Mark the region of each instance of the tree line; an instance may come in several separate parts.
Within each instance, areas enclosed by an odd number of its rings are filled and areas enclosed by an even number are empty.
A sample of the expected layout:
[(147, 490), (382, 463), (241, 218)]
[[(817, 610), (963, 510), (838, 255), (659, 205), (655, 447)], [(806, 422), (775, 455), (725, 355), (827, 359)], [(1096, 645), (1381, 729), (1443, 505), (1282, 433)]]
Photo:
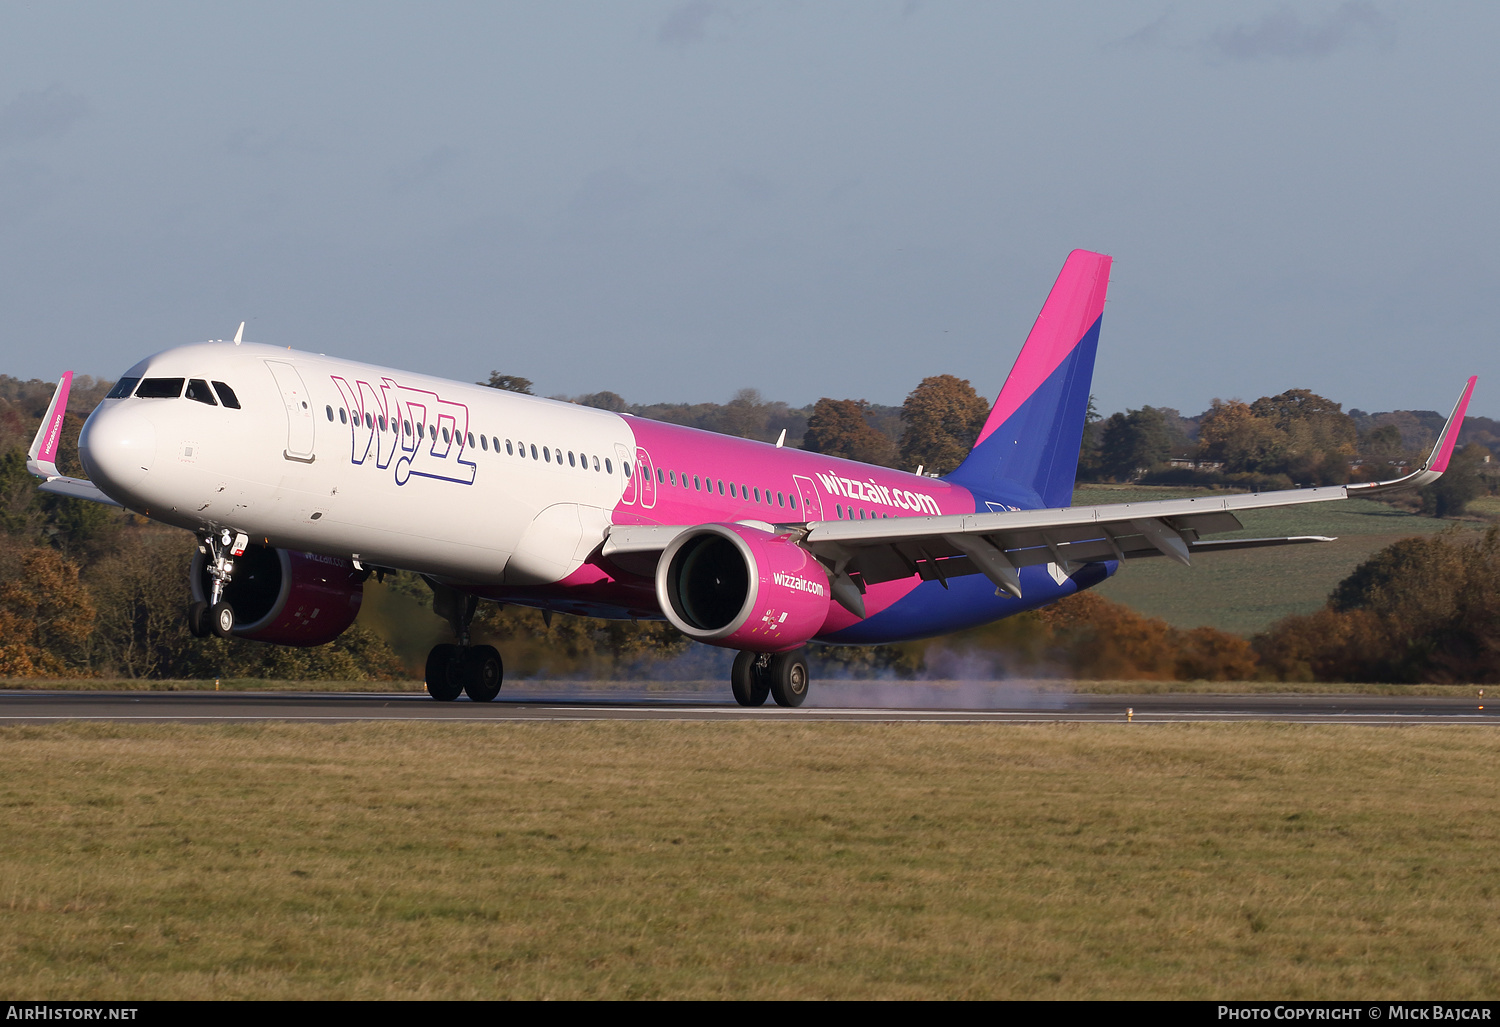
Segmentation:
[[(191, 636), (184, 627), (188, 569), (196, 545), (190, 535), (106, 506), (41, 493), (25, 468), (25, 452), (53, 394), (51, 384), (0, 375), (0, 677), (106, 675), (140, 678), (263, 677), (297, 679), (391, 679), (418, 676), (424, 651), (445, 631), (420, 578), (400, 573), (368, 586), (367, 612), (356, 626), (330, 645), (307, 650)], [(1380, 572), (1362, 567), (1319, 614), (1286, 622), (1251, 640), (1205, 628), (1183, 632), (1091, 593), (963, 635), (921, 643), (867, 648), (814, 647), (821, 674), (933, 674), (953, 653), (972, 646), (1021, 671), (1114, 677), (1231, 679), (1252, 676), (1331, 679), (1426, 680), (1448, 674), (1481, 674), (1491, 631), (1488, 592), (1500, 541), (1475, 546), (1445, 538), (1397, 543)], [(1080, 453), (1080, 480), (1317, 483), (1382, 475), (1421, 457), (1443, 421), (1435, 412), (1349, 413), (1303, 389), (1249, 403), (1217, 401), (1196, 419), (1151, 406), (1102, 418), (1092, 413)], [(830, 397), (798, 409), (742, 389), (726, 403), (631, 405), (613, 392), (558, 399), (766, 441), (786, 430), (789, 446), (875, 463), (942, 474), (962, 461), (988, 414), (989, 404), (963, 379), (943, 374), (921, 381), (899, 408)], [(485, 604), (474, 634), (503, 647), (513, 673), (613, 677), (660, 672), (671, 662), (679, 676), (713, 660), (665, 623), (604, 622)], [(1495, 422), (1469, 417), (1454, 469), (1421, 498), (1430, 513), (1449, 517), (1493, 484), (1487, 446), (1500, 439)], [(59, 460), (63, 473), (82, 474), (75, 447), (83, 420), (113, 383), (80, 376), (74, 379)], [(1404, 593), (1393, 582), (1437, 553), (1442, 567), (1469, 570), (1422, 578), (1428, 591)], [(484, 384), (530, 392), (530, 381), (497, 373)], [(1410, 597), (1458, 588), (1425, 614)], [(1468, 663), (1436, 660), (1435, 652), (1475, 653)], [(1198, 466), (1171, 466), (1176, 453)]]

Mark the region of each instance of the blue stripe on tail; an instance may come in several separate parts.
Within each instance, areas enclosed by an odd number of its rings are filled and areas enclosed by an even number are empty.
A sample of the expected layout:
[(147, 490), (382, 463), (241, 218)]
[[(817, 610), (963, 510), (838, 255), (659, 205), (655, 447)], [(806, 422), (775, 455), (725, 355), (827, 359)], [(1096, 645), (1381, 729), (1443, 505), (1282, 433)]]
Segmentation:
[(970, 490), (978, 498), (1021, 508), (1053, 508), (1071, 505), (1102, 317), (1096, 320), (1072, 351), (1019, 408), (975, 448), (946, 479)]

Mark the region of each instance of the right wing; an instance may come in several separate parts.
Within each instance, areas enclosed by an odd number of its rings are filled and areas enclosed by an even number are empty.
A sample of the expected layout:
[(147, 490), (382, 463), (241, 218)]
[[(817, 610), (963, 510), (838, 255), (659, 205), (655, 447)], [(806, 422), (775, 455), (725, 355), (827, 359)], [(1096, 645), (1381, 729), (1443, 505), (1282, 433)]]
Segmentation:
[(69, 371), (62, 375), (41, 425), (28, 452), (27, 469), (31, 474), (44, 479), (39, 489), (45, 492), (117, 506), (122, 505), (105, 495), (92, 481), (64, 476), (58, 471), (56, 461), (73, 373)]

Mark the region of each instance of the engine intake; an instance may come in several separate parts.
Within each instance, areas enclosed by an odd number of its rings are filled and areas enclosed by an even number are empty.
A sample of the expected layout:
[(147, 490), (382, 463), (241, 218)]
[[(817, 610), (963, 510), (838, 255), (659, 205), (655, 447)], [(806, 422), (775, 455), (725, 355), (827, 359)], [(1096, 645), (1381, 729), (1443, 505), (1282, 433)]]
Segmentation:
[(783, 536), (745, 524), (706, 524), (681, 533), (665, 548), (657, 567), (656, 586), (658, 601), (669, 622), (693, 639), (713, 645), (767, 652), (780, 652), (798, 648), (819, 632), (829, 613), (831, 596), (827, 573), (808, 551)]
[[(234, 559), (233, 575), (222, 598), (235, 609), (236, 637), (283, 645), (306, 647), (322, 645), (336, 638), (354, 622), (360, 608), (366, 572), (357, 571), (349, 560), (256, 545)], [(206, 601), (211, 592), (207, 555), (199, 552), (190, 568), (193, 599)]]

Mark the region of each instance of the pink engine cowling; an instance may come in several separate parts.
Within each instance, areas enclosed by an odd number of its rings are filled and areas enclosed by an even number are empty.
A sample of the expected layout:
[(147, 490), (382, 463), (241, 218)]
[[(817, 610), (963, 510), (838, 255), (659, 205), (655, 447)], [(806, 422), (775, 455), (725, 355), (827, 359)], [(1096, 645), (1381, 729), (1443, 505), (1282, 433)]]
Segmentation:
[(830, 610), (831, 595), (827, 573), (811, 554), (787, 537), (736, 522), (699, 525), (680, 534), (666, 548), (657, 565), (656, 588), (659, 605), (673, 625), (695, 640), (718, 646), (764, 652), (782, 652), (798, 648), (819, 632)]
[[(321, 645), (333, 640), (354, 622), (362, 602), (363, 583), (368, 574), (355, 569), (349, 560), (262, 546), (249, 546), (243, 555), (234, 558), (234, 574), (222, 597), (235, 611), (235, 636), (267, 643), (304, 647)], [(210, 586), (206, 556), (200, 552), (194, 559), (191, 571), (191, 586), (194, 599), (207, 600)]]

